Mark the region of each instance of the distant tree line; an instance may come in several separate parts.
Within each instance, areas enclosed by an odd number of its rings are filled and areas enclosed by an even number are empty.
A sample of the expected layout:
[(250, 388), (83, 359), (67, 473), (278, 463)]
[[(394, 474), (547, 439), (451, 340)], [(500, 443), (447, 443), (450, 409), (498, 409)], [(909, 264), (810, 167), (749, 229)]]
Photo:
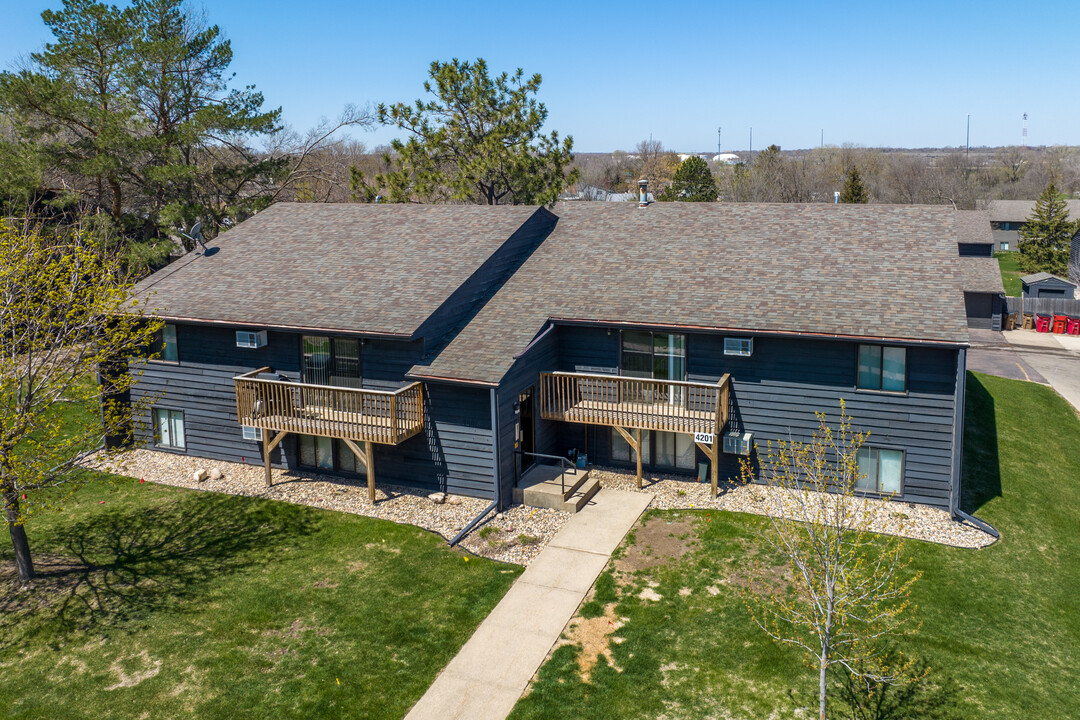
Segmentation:
[[(1068, 196), (1080, 192), (1080, 149), (1070, 147), (981, 149), (970, 154), (954, 150), (937, 152), (872, 149), (852, 146), (818, 148), (804, 151), (784, 151), (774, 145), (756, 153), (742, 153), (743, 161), (733, 165), (719, 164), (706, 156), (705, 161), (717, 185), (720, 202), (833, 202), (854, 170), (865, 202), (901, 204), (951, 204), (960, 209), (975, 209), (977, 204), (994, 199), (1034, 199), (1051, 181)], [(633, 150), (599, 154), (579, 154), (574, 163), (580, 172), (579, 186), (614, 192), (634, 192), (639, 178), (646, 177), (659, 197), (673, 180), (681, 159), (656, 139), (639, 143)]]

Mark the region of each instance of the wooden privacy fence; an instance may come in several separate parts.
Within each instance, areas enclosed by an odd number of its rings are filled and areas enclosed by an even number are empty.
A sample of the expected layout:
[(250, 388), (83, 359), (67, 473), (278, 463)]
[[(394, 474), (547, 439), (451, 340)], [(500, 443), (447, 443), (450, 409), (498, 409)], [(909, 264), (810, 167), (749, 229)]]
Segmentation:
[(729, 388), (727, 374), (716, 384), (659, 380), (581, 373), (552, 372), (540, 374), (540, 414), (546, 419), (573, 422), (685, 433), (718, 433), (727, 421)]
[(1061, 298), (1040, 298), (1006, 297), (1007, 313), (1016, 313), (1021, 315), (1025, 313), (1051, 315), (1066, 315), (1074, 317), (1080, 317), (1080, 300)]
[(393, 392), (339, 387), (257, 378), (259, 374), (273, 372), (269, 367), (234, 377), (238, 420), (243, 425), (273, 431), (320, 436), (395, 445), (421, 432), (424, 424), (422, 383), (417, 382)]

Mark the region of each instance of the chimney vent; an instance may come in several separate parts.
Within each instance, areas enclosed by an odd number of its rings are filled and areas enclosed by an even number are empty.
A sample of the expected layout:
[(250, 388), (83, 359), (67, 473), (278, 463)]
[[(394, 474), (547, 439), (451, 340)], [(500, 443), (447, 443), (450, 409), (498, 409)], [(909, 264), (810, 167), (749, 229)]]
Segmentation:
[(648, 181), (645, 177), (638, 181), (639, 191), (639, 207), (645, 207), (649, 204), (648, 197)]

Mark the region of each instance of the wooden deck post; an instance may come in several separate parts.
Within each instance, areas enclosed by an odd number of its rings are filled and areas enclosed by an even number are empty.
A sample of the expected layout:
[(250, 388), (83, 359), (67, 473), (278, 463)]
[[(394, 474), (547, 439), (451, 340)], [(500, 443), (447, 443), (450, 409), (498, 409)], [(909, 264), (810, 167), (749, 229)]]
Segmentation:
[(375, 502), (375, 483), (374, 474), (373, 451), (373, 442), (367, 441), (365, 445), (367, 460), (367, 475), (368, 495), (369, 501), (373, 506)]
[(271, 440), (266, 439), (266, 433), (270, 431), (264, 430), (263, 453), (264, 457), (265, 477), (265, 483), (266, 487), (272, 487), (272, 475), (270, 457), (272, 451), (284, 438), (287, 434), (287, 431), (281, 431)]
[(640, 427), (636, 431), (636, 454), (637, 488), (642, 489), (642, 474), (641, 431)]
[(710, 461), (711, 481), (711, 496), (714, 500), (718, 494), (718, 463), (720, 436), (715, 434), (712, 446), (712, 452)]

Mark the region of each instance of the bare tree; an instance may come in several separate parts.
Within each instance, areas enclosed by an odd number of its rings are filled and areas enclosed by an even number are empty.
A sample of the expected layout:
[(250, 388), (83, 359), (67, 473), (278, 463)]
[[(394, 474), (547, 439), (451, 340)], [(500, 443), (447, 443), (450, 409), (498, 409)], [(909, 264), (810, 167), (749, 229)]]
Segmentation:
[[(911, 632), (909, 594), (920, 573), (908, 573), (901, 538), (873, 534), (875, 517), (888, 510), (880, 502), (867, 502), (856, 495), (868, 458), (859, 452), (868, 434), (853, 431), (842, 401), (839, 426), (830, 426), (824, 413), (817, 413), (819, 424), (809, 442), (783, 441), (769, 447), (768, 457), (762, 463), (762, 477), (770, 489), (771, 512), (762, 539), (789, 563), (794, 594), (781, 587), (750, 597), (748, 603), (757, 623), (775, 641), (798, 648), (818, 670), (819, 718), (826, 720), (829, 670), (837, 666), (859, 678), (879, 683), (901, 682), (910, 667), (910, 661), (892, 662), (888, 651), (889, 639)], [(744, 478), (753, 479), (752, 467), (743, 464)], [(772, 587), (766, 580), (761, 586)]]
[(161, 323), (143, 312), (118, 258), (109, 253), (108, 244), (95, 235), (78, 231), (54, 237), (45, 235), (27, 223), (17, 226), (0, 222), (0, 239), (4, 260), (0, 265), (0, 490), (20, 581), (27, 583), (35, 577), (25, 526), (28, 509), (59, 505), (73, 488), (91, 478), (82, 463), (103, 447), (107, 438), (118, 438), (130, 432), (131, 409), (122, 399), (139, 375), (126, 369), (126, 360), (153, 345)]

